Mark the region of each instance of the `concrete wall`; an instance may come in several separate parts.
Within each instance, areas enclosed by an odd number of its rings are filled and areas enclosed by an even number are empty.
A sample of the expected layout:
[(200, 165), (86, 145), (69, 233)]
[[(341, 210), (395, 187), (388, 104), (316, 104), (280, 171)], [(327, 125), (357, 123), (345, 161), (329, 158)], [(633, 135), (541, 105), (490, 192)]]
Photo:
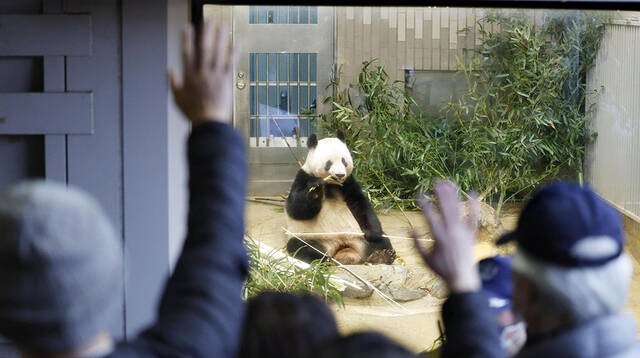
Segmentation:
[(640, 49), (640, 21), (636, 24), (618, 24), (608, 25), (595, 64), (588, 77), (589, 89), (598, 93), (588, 99), (594, 110), (590, 119), (592, 131), (597, 132), (597, 139), (589, 146), (585, 166), (586, 179), (593, 184), (604, 197), (630, 215), (640, 218), (640, 122)]

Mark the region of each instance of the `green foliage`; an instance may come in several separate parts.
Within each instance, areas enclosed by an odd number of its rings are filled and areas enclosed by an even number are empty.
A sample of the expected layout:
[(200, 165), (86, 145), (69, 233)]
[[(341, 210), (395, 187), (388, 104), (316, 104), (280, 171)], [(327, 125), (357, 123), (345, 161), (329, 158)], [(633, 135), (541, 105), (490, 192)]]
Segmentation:
[[(498, 210), (506, 200), (527, 198), (541, 183), (558, 178), (582, 179), (582, 160), (586, 144), (592, 137), (585, 123), (586, 73), (593, 63), (604, 31), (603, 19), (584, 14), (549, 17), (542, 26), (533, 26), (528, 17), (490, 15), (484, 20), (501, 25), (499, 33), (488, 33), (481, 27), (482, 42), (466, 63), (458, 61), (459, 74), (467, 80), (468, 90), (458, 101), (445, 103), (440, 116), (427, 116), (419, 113), (400, 83), (392, 83), (382, 67), (365, 61), (356, 84), (341, 89), (338, 75), (331, 85), (335, 93), (324, 100), (333, 104), (333, 111), (321, 115), (324, 132), (333, 133), (339, 129), (345, 131), (347, 143), (354, 153), (355, 173), (376, 207), (390, 207), (396, 203), (403, 207), (413, 207), (415, 192), (428, 190), (435, 179), (452, 178), (466, 192), (473, 190), (481, 193), (481, 197), (498, 203)], [(355, 106), (349, 87), (361, 95), (361, 103)]]
[(340, 291), (330, 282), (332, 265), (330, 262), (314, 261), (307, 270), (300, 268), (288, 261), (286, 257), (276, 258), (271, 254), (265, 255), (261, 254), (256, 242), (250, 238), (246, 238), (245, 243), (249, 256), (249, 273), (244, 285), (243, 294), (245, 299), (253, 297), (264, 291), (290, 292), (294, 293), (313, 292), (322, 295), (326, 301), (335, 303), (341, 306), (345, 306)]
[[(412, 109), (415, 102), (402, 90), (403, 82), (390, 83), (389, 77), (382, 66), (374, 66), (372, 61), (364, 62), (357, 84), (353, 84), (346, 88), (341, 88), (339, 71), (329, 86), (333, 87), (334, 94), (325, 99), (325, 103), (332, 102), (333, 110), (329, 113), (321, 115), (321, 135), (334, 135), (338, 129), (345, 133), (345, 140), (352, 153), (354, 162), (354, 176), (359, 180), (373, 205), (377, 207), (389, 207), (397, 202), (401, 207), (412, 207), (415, 191), (428, 188), (434, 173), (440, 165), (434, 162), (434, 155), (438, 151), (430, 151), (422, 146), (435, 144), (435, 136), (424, 117)], [(356, 89), (360, 96), (360, 103), (356, 104), (350, 93), (351, 88)], [(423, 164), (434, 167), (430, 170), (424, 169)]]

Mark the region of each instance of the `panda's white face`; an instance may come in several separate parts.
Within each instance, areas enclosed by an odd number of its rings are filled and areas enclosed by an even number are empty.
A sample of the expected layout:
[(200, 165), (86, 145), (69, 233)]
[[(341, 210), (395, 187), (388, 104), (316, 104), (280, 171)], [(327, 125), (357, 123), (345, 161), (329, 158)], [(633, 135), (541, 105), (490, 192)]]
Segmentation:
[(310, 148), (305, 162), (302, 168), (306, 173), (316, 177), (326, 179), (327, 182), (335, 184), (341, 184), (351, 175), (353, 168), (352, 158), (348, 149), (344, 142), (337, 138), (326, 138), (318, 141), (315, 147)]

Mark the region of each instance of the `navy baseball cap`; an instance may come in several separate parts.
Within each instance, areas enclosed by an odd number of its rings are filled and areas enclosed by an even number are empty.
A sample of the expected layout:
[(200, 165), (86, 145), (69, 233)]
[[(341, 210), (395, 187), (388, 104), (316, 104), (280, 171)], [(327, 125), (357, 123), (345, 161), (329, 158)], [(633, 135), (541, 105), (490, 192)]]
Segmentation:
[(511, 278), (511, 258), (503, 256), (494, 256), (478, 261), (478, 268), (482, 284), (482, 290), (489, 299), (489, 307), (497, 313), (512, 306), (513, 288)]
[(516, 230), (502, 236), (496, 244), (500, 245), (515, 240), (518, 245), (518, 250), (522, 250), (531, 257), (542, 261), (567, 267), (599, 266), (616, 258), (622, 253), (624, 244), (624, 234), (621, 216), (616, 210), (602, 199), (587, 185), (581, 186), (576, 183), (559, 181), (545, 186), (528, 202), (520, 216)]

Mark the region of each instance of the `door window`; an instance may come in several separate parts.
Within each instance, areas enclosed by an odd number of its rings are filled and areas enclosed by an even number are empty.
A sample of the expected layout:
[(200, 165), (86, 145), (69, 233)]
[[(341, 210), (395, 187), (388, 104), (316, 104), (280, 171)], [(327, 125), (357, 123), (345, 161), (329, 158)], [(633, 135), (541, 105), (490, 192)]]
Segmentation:
[(270, 146), (274, 147), (290, 145), (296, 146), (298, 138), (305, 138), (314, 133), (316, 129), (314, 116), (316, 112), (317, 98), (317, 53), (250, 53), (249, 57), (250, 81), (250, 139), (253, 146)]

